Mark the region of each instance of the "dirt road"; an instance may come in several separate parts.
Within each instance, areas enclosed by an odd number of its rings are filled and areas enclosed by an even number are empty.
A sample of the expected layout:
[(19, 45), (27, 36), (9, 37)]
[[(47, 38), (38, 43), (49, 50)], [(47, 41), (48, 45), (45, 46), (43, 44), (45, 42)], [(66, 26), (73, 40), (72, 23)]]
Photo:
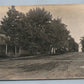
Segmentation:
[(8, 59), (0, 59), (0, 80), (21, 80), (36, 79), (63, 79), (68, 78), (66, 79), (70, 78), (68, 79), (73, 78), (84, 78), (84, 53), (70, 53), (66, 54), (53, 56), (47, 56), (43, 57), (43, 56), (38, 57), (40, 56), (36, 57), (38, 56), (35, 57), (31, 56), (18, 58)]

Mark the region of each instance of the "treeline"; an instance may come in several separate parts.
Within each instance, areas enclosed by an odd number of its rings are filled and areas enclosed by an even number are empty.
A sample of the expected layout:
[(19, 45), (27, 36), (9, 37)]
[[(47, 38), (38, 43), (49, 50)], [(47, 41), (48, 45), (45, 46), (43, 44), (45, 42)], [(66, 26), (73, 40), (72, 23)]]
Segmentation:
[(7, 15), (6, 17), (5, 15), (1, 22), (1, 28), (4, 33), (8, 36), (10, 37), (10, 41), (6, 41), (9, 42), (7, 43), (13, 46), (18, 46), (25, 50), (27, 50), (31, 53), (29, 54), (37, 54), (39, 52), (41, 54), (47, 54), (54, 53), (52, 54), (60, 53), (73, 52), (78, 51), (78, 45), (70, 35), (70, 31), (68, 31), (66, 27), (68, 26), (63, 23), (62, 24), (61, 18), (59, 18), (53, 19), (51, 13), (47, 11), (43, 8), (44, 9), (39, 8), (31, 9), (25, 14), (20, 12), (16, 10), (14, 6), (13, 6), (8, 10)]

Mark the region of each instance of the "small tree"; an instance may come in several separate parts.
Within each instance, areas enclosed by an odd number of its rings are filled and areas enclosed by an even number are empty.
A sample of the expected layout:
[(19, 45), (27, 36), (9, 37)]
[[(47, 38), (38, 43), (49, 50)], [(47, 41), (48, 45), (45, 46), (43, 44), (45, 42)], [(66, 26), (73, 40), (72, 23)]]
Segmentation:
[(78, 44), (73, 40), (75, 39), (70, 36), (69, 40), (68, 41), (68, 48), (69, 52), (78, 52)]
[(81, 38), (81, 39), (82, 51), (83, 53), (84, 51), (84, 37)]

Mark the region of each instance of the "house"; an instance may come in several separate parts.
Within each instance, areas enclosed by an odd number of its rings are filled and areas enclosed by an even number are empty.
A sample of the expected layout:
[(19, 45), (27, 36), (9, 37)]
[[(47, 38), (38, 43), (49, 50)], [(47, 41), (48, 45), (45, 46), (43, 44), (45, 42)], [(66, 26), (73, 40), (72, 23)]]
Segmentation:
[(25, 50), (20, 47), (16, 46), (13, 46), (8, 43), (9, 41), (10, 43), (10, 37), (5, 35), (4, 33), (0, 33), (0, 55), (5, 55), (14, 57), (17, 56), (24, 55), (28, 55), (29, 54), (28, 50)]
[(20, 48), (15, 46), (12, 46), (6, 42), (11, 40), (10, 39), (10, 38), (4, 34), (2, 32), (0, 35), (0, 55), (15, 56), (19, 56), (20, 54)]

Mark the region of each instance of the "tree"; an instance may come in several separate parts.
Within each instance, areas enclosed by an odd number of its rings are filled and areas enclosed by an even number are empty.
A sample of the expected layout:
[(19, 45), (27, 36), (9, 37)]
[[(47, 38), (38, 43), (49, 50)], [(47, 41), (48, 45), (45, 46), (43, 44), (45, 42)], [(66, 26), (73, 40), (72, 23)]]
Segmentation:
[(84, 52), (84, 37), (82, 37), (81, 40), (81, 42), (80, 42), (82, 46), (82, 52)]
[(30, 45), (31, 49), (33, 52), (37, 50), (38, 51), (42, 53), (44, 53), (49, 50), (49, 45), (50, 47), (49, 42), (48, 36), (47, 33), (47, 29), (49, 32), (48, 28), (49, 30), (49, 26), (52, 19), (52, 14), (51, 16), (50, 12), (48, 12), (43, 8), (44, 9), (37, 8), (35, 9), (29, 9), (31, 10), (27, 13), (26, 14), (26, 27), (25, 27), (28, 31), (27, 32), (29, 32), (30, 29), (31, 30), (30, 33), (31, 31), (30, 37), (30, 41), (31, 41)]
[(9, 7), (9, 11), (7, 12), (7, 16), (4, 16), (4, 17), (1, 22), (1, 26), (2, 32), (3, 30), (5, 34), (10, 37), (10, 39), (9, 44), (14, 45), (18, 45), (19, 47), (20, 43), (20, 37), (24, 27), (22, 26), (25, 25), (21, 22), (23, 22), (24, 14), (17, 11), (13, 5), (10, 9)]
[(73, 37), (72, 39), (71, 35), (68, 40), (68, 47), (67, 45), (68, 49), (68, 52), (78, 52), (78, 45), (75, 41)]
[(65, 28), (68, 26), (63, 23), (62, 22), (60, 18), (58, 18), (53, 20), (52, 19), (51, 25), (52, 31), (53, 29), (51, 40), (52, 38), (52, 46), (56, 48), (57, 52), (61, 53), (62, 52), (65, 50), (67, 40), (68, 40), (69, 35), (69, 31)]
[(56, 49), (56, 53), (59, 53), (57, 54), (61, 53), (60, 54), (63, 53), (67, 52), (71, 52), (74, 51), (72, 52), (78, 51), (78, 45), (71, 36), (70, 34), (70, 30), (69, 32), (66, 27), (68, 26), (66, 25), (63, 23), (62, 24), (61, 18), (57, 18), (57, 19), (52, 20), (51, 25), (51, 27), (53, 31), (51, 35), (52, 37), (51, 36), (52, 42), (52, 46)]

